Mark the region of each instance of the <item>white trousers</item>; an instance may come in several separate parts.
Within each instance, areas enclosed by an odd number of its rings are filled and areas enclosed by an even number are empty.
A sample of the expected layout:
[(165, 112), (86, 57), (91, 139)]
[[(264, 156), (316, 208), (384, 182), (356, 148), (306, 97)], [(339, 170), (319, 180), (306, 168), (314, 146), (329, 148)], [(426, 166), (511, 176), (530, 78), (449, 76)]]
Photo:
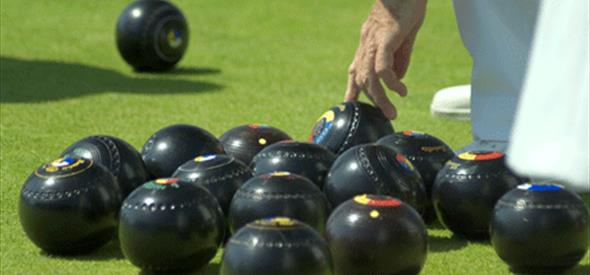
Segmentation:
[(577, 192), (588, 192), (590, 188), (589, 135), (588, 109), (589, 103), (589, 53), (588, 1), (574, 0), (545, 1), (539, 0), (496, 0), (492, 1), (454, 0), (456, 15), (464, 44), (473, 58), (471, 108), (472, 133), (475, 141), (489, 141), (495, 143), (509, 142), (508, 157), (509, 165), (519, 173), (531, 176), (558, 180)]

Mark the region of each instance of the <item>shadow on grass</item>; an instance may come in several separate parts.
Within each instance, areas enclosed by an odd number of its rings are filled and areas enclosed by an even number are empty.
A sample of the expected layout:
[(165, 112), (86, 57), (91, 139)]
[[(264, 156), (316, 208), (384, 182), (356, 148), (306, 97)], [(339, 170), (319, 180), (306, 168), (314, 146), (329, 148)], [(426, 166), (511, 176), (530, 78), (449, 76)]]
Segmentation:
[(214, 74), (218, 74), (222, 71), (221, 70), (214, 68), (206, 68), (184, 67), (180, 67), (169, 71), (159, 73), (161, 74), (178, 75), (201, 75)]
[(459, 250), (467, 245), (467, 241), (457, 236), (454, 235), (451, 237), (429, 236), (429, 252), (446, 252), (455, 250)]
[(220, 73), (220, 70), (213, 68), (179, 68), (163, 74), (154, 73), (131, 76), (124, 75), (116, 71), (82, 64), (68, 63), (43, 60), (26, 60), (3, 56), (0, 59), (0, 103), (15, 103), (38, 102), (60, 100), (105, 92), (111, 92), (145, 94), (161, 94), (206, 92), (219, 90), (223, 87), (217, 84), (203, 81), (193, 81), (174, 79), (172, 75), (199, 75)]
[(564, 274), (571, 275), (586, 275), (590, 274), (590, 263), (586, 263), (583, 265), (578, 265), (572, 269), (569, 270), (564, 273)]
[(524, 275), (531, 275), (542, 274), (551, 275), (555, 274), (572, 275), (586, 275), (590, 274), (590, 265), (587, 263), (583, 264), (579, 264), (576, 266), (570, 269), (568, 269), (564, 271), (560, 269), (558, 270), (547, 269), (547, 270), (524, 271), (516, 271), (509, 267), (509, 271), (513, 274)]
[(141, 270), (138, 275), (182, 275), (186, 274), (197, 275), (218, 275), (220, 270), (220, 267), (218, 263), (211, 263), (202, 269), (197, 271), (179, 271), (173, 272), (175, 271), (162, 272), (146, 270)]
[(86, 254), (78, 255), (62, 255), (50, 254), (44, 251), (41, 251), (40, 254), (47, 257), (59, 258), (71, 260), (88, 261), (99, 261), (117, 259), (124, 259), (124, 256), (121, 251), (118, 240), (113, 240), (109, 242), (109, 243), (95, 251), (90, 252)]

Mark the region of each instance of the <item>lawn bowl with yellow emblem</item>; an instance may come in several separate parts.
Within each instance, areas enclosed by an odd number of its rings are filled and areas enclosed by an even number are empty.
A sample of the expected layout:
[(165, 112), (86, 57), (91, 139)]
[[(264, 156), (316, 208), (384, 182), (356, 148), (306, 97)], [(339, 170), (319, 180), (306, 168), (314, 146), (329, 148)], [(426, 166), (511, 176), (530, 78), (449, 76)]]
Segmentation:
[(92, 251), (109, 242), (116, 233), (117, 220), (116, 216), (121, 202), (119, 188), (114, 177), (105, 167), (90, 160), (70, 157), (65, 157), (43, 165), (30, 175), (21, 190), (19, 205), (19, 216), (21, 224), (26, 234), (35, 245), (50, 253), (57, 254), (77, 254)]
[(309, 226), (296, 220), (286, 217), (275, 217), (253, 221), (243, 227), (232, 236), (226, 245), (222, 259), (220, 274), (225, 275), (274, 275), (278, 274), (291, 275), (332, 275), (332, 264), (328, 245), (321, 235)]
[(188, 25), (184, 16), (180, 10), (174, 5), (168, 1), (160, 0), (137, 0), (129, 4), (123, 11), (119, 17), (116, 26), (116, 37), (117, 47), (123, 59), (137, 71), (161, 71), (168, 70), (174, 67), (184, 54), (187, 48), (189, 39), (189, 34)]
[(219, 138), (227, 155), (234, 157), (246, 164), (249, 165), (255, 155), (268, 146), (280, 141), (293, 139), (286, 133), (278, 128), (262, 124), (250, 124), (238, 126), (227, 131)]
[(332, 108), (323, 114), (316, 122), (312, 129), (309, 141), (315, 143), (325, 146), (334, 153), (339, 154), (356, 145), (375, 142), (380, 138), (394, 132), (391, 122), (383, 115), (381, 111), (370, 105), (359, 101), (346, 102)]
[(121, 207), (119, 227), (119, 238), (122, 252), (128, 258), (130, 262), (144, 270), (161, 271), (180, 271), (197, 270), (205, 266), (214, 256), (224, 237), (225, 227), (222, 211), (214, 196), (202, 186), (174, 178), (164, 178), (148, 182), (135, 190), (128, 196)]
[(364, 194), (356, 196), (337, 207), (329, 217), (326, 228), (326, 239), (329, 245), (334, 264), (335, 274), (357, 275), (376, 274), (418, 274), (425, 263), (428, 247), (428, 238), (425, 224), (418, 213), (406, 203), (389, 196), (371, 195)]
[(252, 177), (252, 171), (246, 164), (232, 157), (221, 154), (214, 154), (212, 155), (202, 155), (186, 162), (177, 169), (173, 175), (173, 177), (200, 185), (204, 187), (215, 196), (226, 216), (229, 210), (230, 203), (235, 193), (243, 183)]

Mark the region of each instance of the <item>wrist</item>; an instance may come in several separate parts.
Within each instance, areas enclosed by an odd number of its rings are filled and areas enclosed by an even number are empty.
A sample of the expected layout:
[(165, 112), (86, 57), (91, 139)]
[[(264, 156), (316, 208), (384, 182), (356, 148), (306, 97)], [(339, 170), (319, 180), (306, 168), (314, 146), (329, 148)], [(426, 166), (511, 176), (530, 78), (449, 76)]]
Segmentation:
[(377, 0), (372, 11), (373, 15), (383, 18), (390, 17), (396, 19), (393, 21), (403, 22), (412, 18), (417, 17), (423, 17), (425, 12), (427, 0)]

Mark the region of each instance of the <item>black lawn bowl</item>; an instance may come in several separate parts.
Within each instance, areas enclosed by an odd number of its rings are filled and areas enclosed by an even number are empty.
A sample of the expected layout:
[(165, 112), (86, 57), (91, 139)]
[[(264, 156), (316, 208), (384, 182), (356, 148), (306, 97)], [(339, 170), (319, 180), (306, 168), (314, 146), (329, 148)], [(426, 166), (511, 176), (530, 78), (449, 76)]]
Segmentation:
[(252, 165), (253, 170), (255, 175), (265, 174), (277, 171), (285, 171), (303, 176), (313, 181), (319, 188), (323, 187), (325, 178), (336, 157), (333, 153), (321, 145), (290, 140), (276, 143), (267, 147), (255, 156)]
[(218, 155), (209, 155), (199, 156), (192, 160), (189, 160), (178, 168), (172, 176), (186, 181), (198, 184), (204, 187), (215, 196), (226, 216), (228, 212), (230, 203), (235, 193), (243, 183), (252, 177), (252, 172), (249, 167), (235, 158), (220, 154)]
[(574, 266), (584, 257), (588, 248), (590, 225), (588, 210), (581, 198), (571, 191), (565, 190), (562, 186), (553, 184), (542, 185), (532, 184), (523, 184), (502, 196), (494, 208), (490, 226), (491, 243), (499, 257), (510, 266), (513, 272), (520, 273), (534, 273), (557, 274)]
[(336, 208), (329, 218), (326, 229), (326, 238), (329, 244), (333, 259), (336, 274), (358, 275), (373, 274), (418, 274), (424, 265), (427, 256), (428, 246), (428, 238), (425, 224), (418, 213), (410, 206), (392, 197), (372, 195), (359, 195)]
[(163, 71), (172, 69), (182, 57), (187, 49), (189, 38), (189, 32), (186, 20), (180, 10), (168, 1), (158, 0), (137, 0), (128, 5), (119, 16), (116, 27), (116, 37), (117, 47), (123, 59), (137, 71)]
[(99, 135), (87, 137), (76, 142), (67, 148), (61, 155), (66, 156), (88, 159), (100, 164), (107, 168), (116, 178), (122, 192), (122, 200), (137, 187), (146, 182), (149, 178), (149, 174), (141, 158), (141, 156), (135, 148), (126, 142), (118, 138), (110, 136)]
[(240, 228), (250, 222), (260, 219), (277, 216), (282, 216), (296, 219), (309, 225), (321, 233), (323, 233), (326, 221), (330, 211), (329, 204), (320, 189), (312, 182), (308, 179), (304, 177), (286, 172), (275, 172), (271, 174), (265, 174), (254, 177), (246, 182), (235, 194), (230, 206), (229, 217), (230, 229), (234, 234)]
[(143, 146), (141, 153), (144, 162), (148, 170), (153, 177), (158, 178), (170, 177), (181, 164), (200, 155), (215, 154), (220, 154), (224, 152), (221, 144), (212, 134), (205, 130), (196, 126), (179, 124), (166, 127), (153, 134)]
[(335, 153), (339, 154), (356, 145), (375, 142), (382, 137), (394, 133), (394, 130), (389, 120), (383, 115), (381, 111), (370, 105), (362, 102), (354, 101), (356, 102), (346, 102), (332, 108), (323, 114), (317, 121), (312, 130), (310, 141), (324, 146)]
[(467, 152), (459, 155), (445, 164), (438, 174), (432, 192), (432, 201), (439, 220), (445, 227), (454, 233), (468, 239), (480, 240), (489, 238), (489, 225), (493, 208), (500, 197), (520, 184), (520, 178), (510, 171), (505, 163), (505, 154), (497, 152)]
[(222, 211), (214, 196), (203, 187), (174, 178), (167, 178), (148, 182), (135, 190), (128, 196), (121, 207), (119, 227), (119, 238), (122, 252), (130, 262), (144, 270), (159, 271), (177, 271), (196, 270), (205, 266), (215, 255), (219, 246), (223, 242), (225, 228)]
[(292, 138), (287, 134), (281, 130), (270, 126), (259, 124), (250, 124), (236, 127), (229, 130), (220, 137), (220, 140), (223, 145), (226, 154), (232, 156), (246, 164), (249, 165), (255, 155), (267, 146), (283, 140), (291, 140)]
[(102, 246), (112, 239), (116, 232), (117, 220), (117, 215), (121, 201), (119, 188), (114, 177), (105, 167), (90, 160), (69, 157), (65, 157), (44, 165), (37, 169), (26, 181), (21, 191), (19, 206), (19, 216), (21, 224), (28, 238), (37, 246), (51, 254), (78, 254), (92, 251)]
[(388, 147), (381, 145), (367, 144), (353, 147), (339, 156), (333, 165), (327, 177), (324, 191), (333, 208), (359, 194), (376, 194), (393, 196), (407, 203), (416, 209), (419, 213), (423, 213), (426, 203), (426, 196), (423, 184), (419, 174), (413, 167), (412, 163), (402, 154)]
[(295, 275), (333, 275), (329, 249), (327, 244), (320, 234), (304, 223), (284, 217), (272, 218), (259, 220), (249, 223), (232, 236), (225, 247), (220, 274), (225, 275), (274, 275), (278, 274)]
[(427, 197), (427, 205), (424, 217), (425, 222), (429, 223), (436, 218), (436, 214), (432, 205), (431, 200), (432, 187), (437, 174), (447, 161), (454, 157), (455, 155), (451, 148), (441, 140), (429, 134), (413, 131), (403, 131), (390, 135), (386, 136), (377, 141), (377, 144), (385, 145), (405, 155), (419, 172), (423, 180)]

